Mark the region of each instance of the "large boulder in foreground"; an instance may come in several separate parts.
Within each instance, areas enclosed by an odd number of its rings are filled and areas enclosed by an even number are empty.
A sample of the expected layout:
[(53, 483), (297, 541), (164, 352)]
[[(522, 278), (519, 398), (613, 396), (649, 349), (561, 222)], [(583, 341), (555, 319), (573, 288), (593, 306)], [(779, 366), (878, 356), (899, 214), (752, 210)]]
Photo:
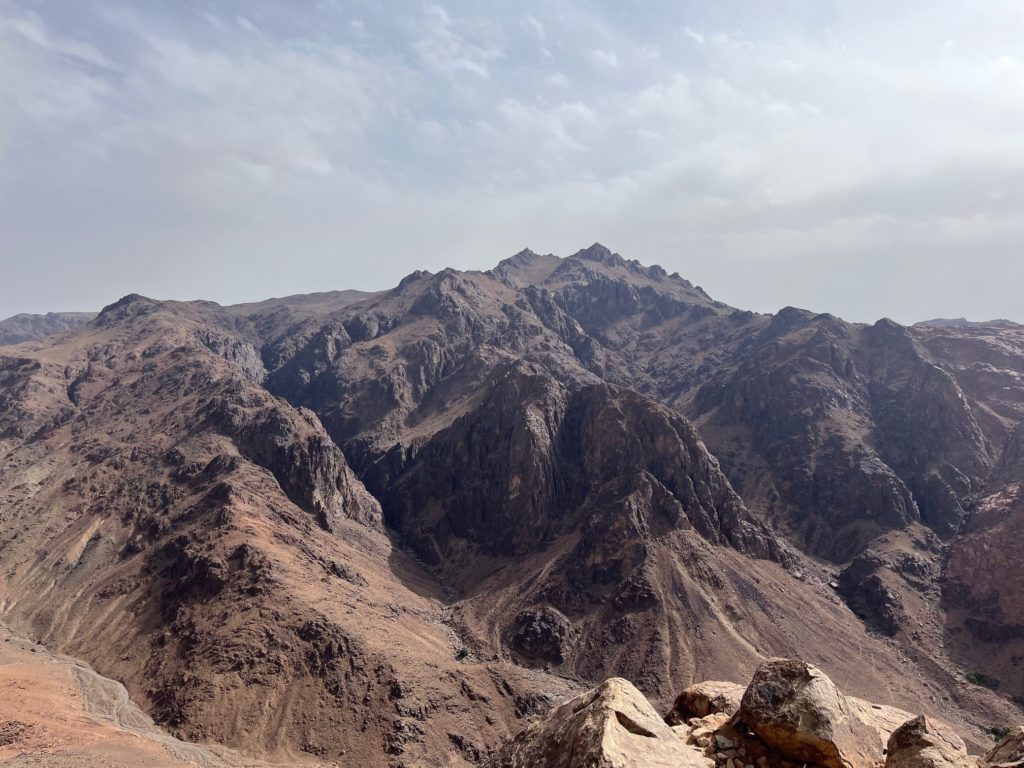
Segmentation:
[(783, 659), (771, 659), (762, 664), (756, 672), (742, 699), (739, 715), (745, 724), (768, 746), (793, 761), (817, 764), (829, 768), (867, 768), (880, 762), (884, 746), (874, 724), (866, 721), (861, 714), (822, 671), (815, 666), (802, 661)]
[(975, 762), (968, 754), (963, 740), (945, 728), (925, 716), (921, 715), (905, 723), (895, 730), (888, 740), (885, 768), (974, 768)]
[(980, 768), (1024, 768), (1024, 726), (1018, 726), (1010, 731), (993, 749), (980, 759), (979, 764)]
[(732, 717), (739, 709), (745, 689), (742, 685), (730, 682), (714, 681), (705, 681), (690, 685), (676, 698), (673, 708), (666, 717), (666, 721), (672, 725), (684, 723), (693, 718), (703, 718), (712, 714), (722, 713)]
[(697, 749), (688, 745), (667, 725), (641, 693), (629, 681), (613, 677), (599, 686), (557, 707), (542, 720), (530, 726), (485, 763), (485, 768), (614, 768), (710, 768), (714, 764)]

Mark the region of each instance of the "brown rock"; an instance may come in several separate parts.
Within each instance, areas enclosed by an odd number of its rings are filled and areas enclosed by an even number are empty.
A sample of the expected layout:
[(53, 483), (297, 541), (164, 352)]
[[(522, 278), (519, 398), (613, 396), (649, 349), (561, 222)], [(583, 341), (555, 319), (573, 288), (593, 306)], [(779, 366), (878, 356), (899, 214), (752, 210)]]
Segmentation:
[(922, 715), (901, 725), (888, 739), (885, 768), (970, 768), (975, 762), (968, 755), (965, 744), (959, 737)]
[(748, 727), (769, 746), (789, 759), (835, 768), (856, 768), (873, 765), (881, 759), (882, 744), (874, 725), (866, 722), (826, 675), (813, 665), (797, 660), (771, 659), (759, 667), (743, 697), (739, 714)]
[[(696, 744), (701, 747), (706, 747), (710, 745), (716, 731), (724, 726), (730, 718), (724, 713), (715, 713), (702, 718), (691, 718), (690, 723), (692, 729), (688, 729), (688, 739), (690, 744)], [(683, 728), (686, 726), (672, 726), (676, 728)]]
[(541, 721), (530, 726), (485, 763), (486, 768), (533, 768), (538, 765), (553, 768), (710, 768), (711, 762), (696, 749), (687, 745), (657, 714), (643, 695), (628, 681), (614, 677), (596, 688), (561, 705)]
[(854, 707), (863, 720), (874, 725), (882, 742), (887, 742), (889, 738), (900, 726), (914, 718), (914, 714), (892, 706), (877, 704), (853, 697), (847, 697), (847, 701)]
[(669, 723), (683, 722), (692, 717), (703, 717), (715, 713), (724, 713), (730, 717), (738, 711), (744, 691), (743, 686), (736, 683), (716, 681), (705, 681), (688, 686), (678, 697), (671, 712), (665, 717)]
[(1010, 731), (995, 747), (979, 760), (979, 768), (1018, 768), (1024, 765), (1024, 726), (1018, 726)]

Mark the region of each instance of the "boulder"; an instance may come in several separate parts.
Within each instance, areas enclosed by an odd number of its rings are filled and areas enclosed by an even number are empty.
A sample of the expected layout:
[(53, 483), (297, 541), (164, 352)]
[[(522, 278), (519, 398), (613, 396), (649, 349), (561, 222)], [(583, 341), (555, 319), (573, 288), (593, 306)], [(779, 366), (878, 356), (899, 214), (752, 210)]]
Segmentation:
[(863, 720), (874, 725), (882, 743), (886, 743), (893, 732), (905, 723), (913, 719), (914, 714), (892, 706), (878, 704), (868, 701), (848, 696), (847, 700), (857, 712)]
[(693, 744), (703, 749), (711, 746), (717, 732), (729, 722), (729, 716), (724, 713), (713, 713), (702, 718), (694, 718), (690, 720), (688, 726), (680, 725), (673, 725), (673, 730), (681, 729), (689, 744)]
[(979, 768), (1024, 768), (1024, 726), (1018, 726), (1010, 731), (992, 750), (979, 760)]
[(527, 728), (484, 763), (485, 768), (608, 768), (712, 768), (713, 763), (665, 723), (642, 694), (626, 680), (614, 677), (601, 685), (557, 707), (543, 719)]
[(875, 725), (866, 721), (860, 713), (820, 669), (803, 661), (783, 659), (769, 659), (758, 668), (742, 699), (738, 716), (769, 747), (793, 761), (818, 764), (827, 768), (865, 768), (881, 761), (883, 746)]
[(679, 724), (695, 717), (703, 718), (710, 714), (723, 713), (731, 717), (739, 710), (745, 687), (736, 683), (716, 681), (705, 681), (688, 686), (676, 699), (673, 708), (665, 718), (671, 724)]
[(921, 715), (905, 723), (895, 730), (888, 739), (885, 768), (973, 768), (974, 762), (968, 754), (963, 740), (925, 716)]

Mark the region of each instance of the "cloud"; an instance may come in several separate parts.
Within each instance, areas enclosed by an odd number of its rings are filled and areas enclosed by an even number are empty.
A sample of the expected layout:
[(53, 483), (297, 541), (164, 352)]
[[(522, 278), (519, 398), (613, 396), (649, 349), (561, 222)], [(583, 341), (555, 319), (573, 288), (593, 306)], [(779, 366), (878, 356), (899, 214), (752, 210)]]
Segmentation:
[(527, 14), (524, 18), (522, 22), (523, 27), (526, 29), (541, 42), (545, 41), (547, 38), (546, 31), (544, 25), (531, 14)]
[[(129, 289), (240, 300), (288, 290), (386, 286), (417, 266), (486, 266), (527, 240), (537, 249), (567, 251), (599, 238), (629, 255), (679, 270), (725, 299), (762, 310), (799, 302), (865, 319), (977, 312), (946, 282), (929, 283), (894, 307), (894, 293), (865, 291), (853, 298), (830, 274), (850, 279), (851, 264), (863, 265), (901, 287), (962, 271), (985, 296), (993, 314), (1014, 314), (1015, 243), (1024, 233), (1024, 151), (1015, 128), (1024, 122), (1024, 63), (1018, 53), (1024, 9), (1008, 0), (995, 0), (979, 15), (950, 0), (911, 0), (895, 8), (870, 0), (853, 9), (835, 0), (767, 16), (738, 0), (695, 7), (659, 0), (622, 15), (613, 6), (569, 0), (556, 8), (531, 1), (514, 7), (486, 7), (463, 0), (406, 4), (399, 8), (325, 0), (287, 10), (268, 0), (193, 9), (183, 4), (115, 4), (91, 0), (56, 10), (29, 0), (0, 0), (0, 230), (5, 234), (0, 310), (94, 307)], [(977, 275), (1000, 273), (991, 285)]]
[(38, 14), (26, 12), (22, 15), (15, 15), (0, 19), (0, 34), (5, 36), (16, 35), (44, 52), (63, 59), (76, 66), (87, 65), (98, 68), (111, 70), (115, 68), (107, 57), (90, 44), (73, 39), (56, 35), (47, 30)]
[(705, 36), (697, 31), (692, 29), (689, 27), (684, 27), (684, 33), (695, 42), (702, 45), (706, 42)]
[(619, 64), (618, 56), (614, 51), (595, 49), (590, 54), (592, 61), (596, 64), (600, 66), (612, 69), (618, 68)]
[(429, 4), (424, 10), (422, 21), (422, 35), (412, 46), (423, 63), (436, 72), (446, 76), (468, 73), (485, 79), (490, 77), (489, 65), (504, 55), (500, 34), (492, 25), (453, 19), (443, 6)]

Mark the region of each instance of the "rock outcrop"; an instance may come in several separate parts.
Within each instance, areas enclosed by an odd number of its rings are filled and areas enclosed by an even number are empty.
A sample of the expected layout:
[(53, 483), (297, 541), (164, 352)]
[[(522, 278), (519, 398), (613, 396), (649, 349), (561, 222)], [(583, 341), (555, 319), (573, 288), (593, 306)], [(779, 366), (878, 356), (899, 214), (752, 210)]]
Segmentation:
[(559, 706), (539, 722), (530, 726), (483, 764), (487, 768), (638, 768), (711, 768), (712, 762), (697, 749), (687, 745), (658, 715), (641, 693), (626, 680), (613, 678), (594, 689)]
[(994, 747), (979, 760), (979, 768), (1019, 768), (1024, 765), (1024, 726), (1017, 726), (1009, 731)]
[(888, 740), (886, 750), (885, 768), (974, 768), (975, 762), (968, 754), (963, 740), (945, 728), (940, 727), (924, 716), (918, 716), (902, 725), (894, 731)]
[[(968, 755), (964, 741), (950, 726), (924, 715), (916, 716), (895, 708), (845, 696), (820, 669), (797, 659), (771, 659), (760, 666), (746, 689), (735, 683), (706, 681), (687, 687), (665, 719), (678, 743), (666, 749), (666, 727), (652, 716), (648, 701), (627, 682), (615, 678), (557, 707), (500, 749), (485, 765), (489, 768), (514, 768), (518, 766), (629, 766), (694, 765), (700, 755), (717, 768), (795, 768), (813, 766), (855, 768), (985, 768), (1017, 768), (1024, 763), (1024, 728), (1014, 729), (980, 761)], [(687, 751), (677, 752), (684, 743)]]
[(870, 768), (882, 752), (882, 745), (874, 725), (865, 721), (826, 675), (813, 665), (800, 661), (784, 659), (773, 659), (761, 664), (744, 694), (738, 716), (761, 740), (779, 753), (794, 761), (800, 761), (830, 768)]
[(692, 718), (701, 718), (714, 714), (721, 713), (730, 718), (739, 711), (745, 689), (742, 685), (728, 682), (712, 681), (704, 681), (688, 686), (676, 699), (673, 708), (666, 718), (670, 724), (682, 724)]

